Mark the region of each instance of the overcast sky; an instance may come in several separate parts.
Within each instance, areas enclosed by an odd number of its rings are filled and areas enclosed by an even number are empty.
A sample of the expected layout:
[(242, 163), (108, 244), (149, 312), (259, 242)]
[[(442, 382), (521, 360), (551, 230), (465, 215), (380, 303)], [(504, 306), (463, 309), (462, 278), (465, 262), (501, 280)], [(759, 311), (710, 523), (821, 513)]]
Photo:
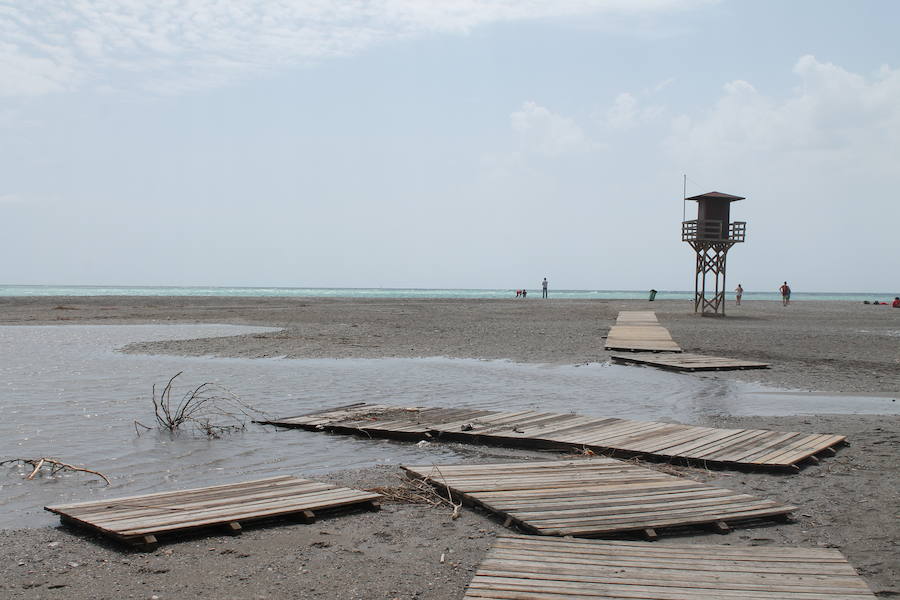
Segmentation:
[(900, 291), (900, 1), (504, 0), (423, 1), (0, 0), (0, 284), (196, 285), (491, 288), (535, 287), (545, 275), (556, 289), (692, 289), (693, 253), (680, 239), (682, 175), (688, 174), (688, 196), (714, 190), (747, 197), (732, 209), (733, 219), (748, 221), (748, 242), (732, 248), (728, 263), (729, 289), (741, 281), (747, 291), (774, 291), (786, 278), (795, 291)]

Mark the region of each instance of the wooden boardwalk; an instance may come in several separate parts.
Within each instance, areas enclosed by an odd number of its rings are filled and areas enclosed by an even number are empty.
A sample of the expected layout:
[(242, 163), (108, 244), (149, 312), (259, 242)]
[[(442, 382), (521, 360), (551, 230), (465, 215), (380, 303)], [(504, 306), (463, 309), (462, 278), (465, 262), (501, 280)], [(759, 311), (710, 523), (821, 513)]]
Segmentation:
[(818, 462), (818, 455), (833, 455), (836, 447), (846, 442), (845, 436), (750, 429), (725, 429), (666, 423), (529, 411), (503, 412), (471, 409), (411, 408), (361, 403), (306, 415), (260, 422), (281, 426), (409, 440), (436, 439), (507, 446), (562, 450), (587, 448), (595, 452), (612, 452), (624, 456), (645, 456), (712, 466), (768, 468), (798, 470), (802, 461)]
[(768, 368), (768, 363), (755, 362), (729, 358), (708, 356), (684, 353), (679, 354), (634, 353), (625, 355), (611, 355), (612, 361), (639, 364), (680, 371), (707, 371), (730, 370), (759, 369)]
[(281, 516), (294, 516), (306, 522), (314, 521), (317, 510), (360, 505), (377, 510), (379, 495), (288, 476), (283, 476), (240, 483), (72, 504), (44, 507), (48, 511), (59, 514), (64, 523), (87, 527), (146, 550), (152, 550), (157, 545), (156, 535), (219, 526), (232, 535), (240, 533), (242, 522)]
[(839, 551), (825, 548), (806, 549), (764, 546), (744, 547), (712, 545), (665, 545), (642, 542), (602, 542), (590, 540), (564, 540), (519, 536), (504, 536), (497, 539), (478, 568), (465, 593), (464, 599), (529, 600), (620, 599), (673, 600), (874, 600), (875, 596)]
[(636, 531), (654, 540), (657, 529), (694, 525), (710, 525), (725, 533), (735, 522), (784, 516), (793, 511), (795, 507), (670, 475), (622, 461), (605, 458), (592, 458), (580, 460), (494, 464), (408, 466), (401, 467), (411, 476), (423, 479), (439, 488), (449, 489), (452, 495), (506, 517), (508, 524), (514, 523), (527, 532), (543, 535), (597, 537)]
[(654, 312), (650, 311), (621, 311), (618, 315), (616, 324), (608, 331), (605, 348), (609, 350), (651, 352), (682, 352), (681, 348), (673, 340), (667, 329), (659, 324)]

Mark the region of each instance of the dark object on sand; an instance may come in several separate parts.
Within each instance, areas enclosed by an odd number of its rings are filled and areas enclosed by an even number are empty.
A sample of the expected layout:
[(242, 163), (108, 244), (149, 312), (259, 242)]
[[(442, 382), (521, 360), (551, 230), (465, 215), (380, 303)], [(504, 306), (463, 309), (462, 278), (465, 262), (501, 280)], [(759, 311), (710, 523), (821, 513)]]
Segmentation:
[(658, 292), (658, 291), (654, 289), (650, 289), (648, 301), (654, 301)]

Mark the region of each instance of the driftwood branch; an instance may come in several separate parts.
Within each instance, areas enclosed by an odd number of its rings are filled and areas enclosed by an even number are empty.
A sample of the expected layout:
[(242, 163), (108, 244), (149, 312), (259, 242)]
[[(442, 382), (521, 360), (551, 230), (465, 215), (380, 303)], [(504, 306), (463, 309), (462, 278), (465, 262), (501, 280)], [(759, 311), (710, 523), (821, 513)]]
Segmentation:
[[(451, 519), (456, 520), (460, 515), (460, 510), (463, 505), (462, 499), (458, 504), (453, 500), (451, 489), (449, 485), (437, 465), (432, 465), (432, 470), (436, 471), (441, 480), (439, 483), (446, 489), (447, 495), (447, 499), (453, 508)], [(434, 480), (434, 479), (430, 474), (425, 481)]]
[(110, 480), (103, 474), (94, 470), (64, 463), (56, 459), (45, 457), (31, 459), (25, 458), (16, 458), (0, 461), (0, 466), (10, 464), (18, 464), (29, 465), (33, 467), (32, 472), (25, 478), (32, 481), (45, 465), (50, 468), (50, 474), (53, 475), (61, 471), (85, 472), (96, 476), (104, 480), (107, 485), (111, 484)]
[[(205, 382), (186, 392), (180, 400), (173, 400), (172, 395), (174, 382), (183, 372), (179, 372), (171, 377), (158, 395), (156, 385), (152, 385), (152, 402), (158, 429), (173, 432), (186, 428), (201, 432), (209, 437), (216, 438), (226, 433), (244, 429), (248, 420), (263, 413), (245, 403), (234, 394), (222, 386), (211, 382)], [(138, 428), (151, 429), (135, 420), (135, 430), (140, 434)]]
[(462, 504), (457, 504), (440, 494), (437, 488), (424, 479), (403, 477), (397, 475), (399, 482), (398, 486), (376, 487), (365, 490), (379, 494), (390, 501), (409, 504), (423, 504), (433, 507), (446, 506), (452, 509), (451, 518), (456, 519), (459, 515), (459, 510)]

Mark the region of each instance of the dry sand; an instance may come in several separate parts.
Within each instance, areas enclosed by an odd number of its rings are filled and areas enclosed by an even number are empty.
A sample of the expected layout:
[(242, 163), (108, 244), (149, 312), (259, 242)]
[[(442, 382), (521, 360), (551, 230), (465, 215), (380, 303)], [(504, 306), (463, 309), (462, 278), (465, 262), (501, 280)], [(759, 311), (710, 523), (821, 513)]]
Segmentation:
[[(773, 362), (772, 370), (721, 374), (796, 389), (893, 394), (900, 392), (900, 310), (838, 302), (804, 302), (785, 307), (775, 302), (747, 302), (741, 307), (730, 307), (728, 319), (698, 319), (685, 302), (590, 301), (352, 300), (103, 297), (0, 299), (0, 324), (193, 322), (267, 325), (283, 328), (281, 332), (232, 338), (135, 344), (128, 351), (201, 355), (318, 357), (449, 356), (569, 364), (607, 360), (601, 340), (619, 310), (652, 309), (686, 351)], [(440, 600), (461, 598), (464, 587), (494, 536), (505, 531), (495, 518), (467, 509), (459, 520), (451, 521), (447, 510), (387, 503), (381, 513), (359, 513), (323, 520), (313, 525), (282, 524), (249, 528), (239, 537), (198, 536), (165, 543), (153, 554), (138, 554), (85, 533), (56, 528), (0, 531), (0, 597), (19, 598), (224, 598), (415, 598)], [(669, 471), (800, 506), (792, 523), (736, 531), (724, 536), (692, 530), (692, 535), (664, 536), (658, 543), (693, 542), (753, 545), (834, 546), (843, 552), (879, 597), (900, 597), (900, 491), (900, 421), (899, 417), (821, 415), (813, 417), (728, 417), (712, 425), (837, 432), (848, 435), (852, 445), (795, 475), (706, 470), (666, 466)], [(393, 469), (333, 473), (328, 480), (362, 489), (395, 482)], [(486, 460), (529, 459), (537, 453), (498, 449), (487, 452)]]

